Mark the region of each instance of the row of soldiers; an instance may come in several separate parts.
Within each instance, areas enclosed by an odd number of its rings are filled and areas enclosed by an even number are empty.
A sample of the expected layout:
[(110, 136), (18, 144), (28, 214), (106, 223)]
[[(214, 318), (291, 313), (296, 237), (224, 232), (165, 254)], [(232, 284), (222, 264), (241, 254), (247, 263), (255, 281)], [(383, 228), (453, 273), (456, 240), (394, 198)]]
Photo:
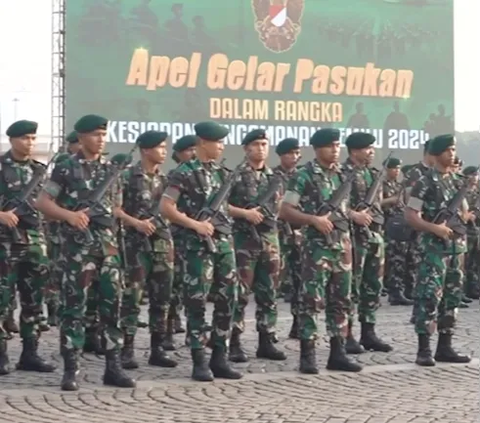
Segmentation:
[[(134, 355), (134, 341), (143, 286), (147, 287), (149, 299), (150, 365), (175, 367), (177, 363), (168, 356), (164, 348), (182, 295), (187, 319), (187, 337), (192, 355), (194, 380), (209, 381), (215, 377), (237, 379), (243, 376), (228, 363), (249, 361), (241, 342), (245, 326), (245, 311), (251, 291), (255, 295), (258, 338), (257, 358), (285, 360), (287, 355), (276, 347), (277, 296), (281, 271), (291, 273), (293, 284), (292, 312), (294, 319), (291, 334), (301, 340), (300, 372), (316, 374), (315, 341), (319, 337), (315, 316), (325, 308), (330, 350), (327, 369), (359, 372), (362, 367), (347, 356), (369, 350), (387, 352), (393, 349), (376, 334), (376, 313), (380, 305), (385, 253), (383, 230), (385, 202), (380, 188), (366, 205), (372, 186), (378, 186), (383, 172), (372, 167), (375, 138), (369, 133), (352, 133), (346, 140), (349, 159), (340, 165), (340, 132), (334, 129), (320, 129), (310, 139), (316, 158), (298, 168), (299, 140), (287, 139), (276, 146), (282, 165), (272, 170), (266, 164), (270, 142), (264, 130), (253, 130), (242, 139), (246, 157), (232, 172), (219, 163), (228, 129), (211, 121), (195, 124), (195, 136), (189, 139), (196, 156), (180, 164), (167, 178), (160, 169), (166, 157), (168, 134), (151, 130), (137, 137), (141, 160), (129, 168), (106, 161), (102, 154), (105, 145), (107, 118), (88, 114), (77, 121), (75, 129), (81, 150), (57, 162), (48, 180), (17, 207), (0, 212), (2, 227), (2, 263), (0, 328), (8, 313), (13, 283), (17, 283), (21, 304), (20, 331), (24, 346), (17, 368), (36, 371), (54, 371), (38, 354), (39, 326), (44, 290), (49, 270), (38, 211), (59, 225), (60, 249), (55, 272), (62, 275), (60, 294), (60, 345), (64, 363), (62, 390), (78, 390), (79, 353), (85, 346), (85, 316), (88, 294), (93, 291), (97, 298), (101, 340), (106, 359), (104, 384), (125, 387), (135, 386), (135, 381), (122, 369), (138, 367)], [(439, 361), (469, 361), (451, 348), (451, 336), (462, 282), (462, 240), (449, 241), (452, 231), (443, 224), (432, 224), (432, 215), (450, 201), (459, 185), (457, 176), (451, 171), (455, 149), (453, 136), (444, 136), (431, 141), (428, 152), (435, 158), (435, 167), (414, 185), (405, 208), (405, 216), (411, 225), (423, 233), (415, 243), (427, 258), (420, 264), (416, 289), (416, 330), (419, 336), (418, 364), (434, 364), (428, 341), (438, 319), (441, 336), (435, 357)], [(8, 202), (17, 199), (42, 166), (31, 159), (37, 125), (33, 122), (19, 121), (7, 130), (13, 148), (2, 157), (2, 197)], [(0, 374), (8, 372), (7, 333), (0, 329)], [(207, 297), (215, 304), (211, 325), (204, 320)], [(125, 248), (120, 248), (116, 228), (119, 221), (124, 228)], [(355, 314), (361, 325), (360, 341), (354, 335)], [(473, 213), (463, 209), (466, 220), (472, 220)], [(205, 347), (213, 349), (208, 362)], [(18, 211), (28, 205), (28, 214)], [(442, 287), (448, 300), (442, 302)], [(11, 236), (15, 231), (21, 235), (20, 239)]]

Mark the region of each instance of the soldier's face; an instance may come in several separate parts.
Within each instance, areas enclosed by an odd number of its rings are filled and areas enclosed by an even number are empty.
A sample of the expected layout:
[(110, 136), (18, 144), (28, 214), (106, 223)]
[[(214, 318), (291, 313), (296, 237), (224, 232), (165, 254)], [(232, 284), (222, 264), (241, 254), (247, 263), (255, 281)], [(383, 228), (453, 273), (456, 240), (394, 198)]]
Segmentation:
[(296, 149), (294, 150), (293, 150), (288, 153), (281, 156), (281, 162), (283, 167), (287, 168), (291, 168), (295, 166), (301, 157), (300, 149)]
[(400, 168), (394, 168), (392, 169), (388, 169), (387, 172), (387, 177), (392, 180), (394, 180), (398, 178), (400, 173)]
[(194, 157), (195, 153), (195, 147), (191, 147), (187, 149), (180, 152), (176, 153), (177, 157), (181, 162), (185, 162), (190, 160)]
[(452, 169), (454, 168), (455, 158), (456, 149), (455, 146), (451, 146), (453, 147), (450, 147), (440, 155), (437, 158), (438, 163), (442, 166), (445, 167)]
[(162, 142), (162, 143), (155, 147), (151, 149), (146, 150), (145, 153), (153, 163), (158, 164), (162, 164), (164, 163), (167, 156), (167, 144), (166, 142)]
[(258, 139), (245, 146), (245, 150), (247, 155), (249, 159), (253, 161), (260, 162), (266, 160), (268, 156), (269, 150), (269, 141), (265, 139)]
[(28, 134), (21, 137), (10, 138), (12, 149), (18, 154), (26, 157), (32, 155), (33, 151), (36, 141), (36, 134)]
[(99, 154), (104, 151), (106, 141), (107, 137), (107, 131), (103, 129), (98, 129), (94, 131), (86, 134), (79, 135), (80, 147), (90, 154)]
[(324, 163), (329, 164), (338, 163), (340, 156), (340, 149), (341, 145), (339, 140), (330, 145), (326, 146), (316, 149), (317, 155), (319, 160)]
[(202, 140), (199, 146), (201, 148), (205, 151), (207, 156), (209, 160), (218, 160), (221, 156), (223, 152), (224, 149), (223, 140), (215, 141), (208, 141)]

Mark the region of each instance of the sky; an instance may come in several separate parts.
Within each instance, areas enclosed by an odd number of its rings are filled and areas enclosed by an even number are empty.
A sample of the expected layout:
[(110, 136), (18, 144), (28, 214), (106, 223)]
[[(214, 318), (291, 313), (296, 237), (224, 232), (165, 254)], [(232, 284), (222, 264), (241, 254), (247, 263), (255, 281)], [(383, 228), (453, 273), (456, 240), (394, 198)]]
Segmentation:
[[(4, 134), (7, 126), (16, 119), (28, 118), (40, 122), (39, 133), (49, 136), (51, 124), (51, 100), (52, 0), (0, 0), (0, 118), (1, 122), (0, 133)], [(455, 0), (455, 86), (456, 130), (461, 131), (480, 131), (480, 55), (479, 51), (480, 29), (478, 22), (480, 15), (480, 0)]]

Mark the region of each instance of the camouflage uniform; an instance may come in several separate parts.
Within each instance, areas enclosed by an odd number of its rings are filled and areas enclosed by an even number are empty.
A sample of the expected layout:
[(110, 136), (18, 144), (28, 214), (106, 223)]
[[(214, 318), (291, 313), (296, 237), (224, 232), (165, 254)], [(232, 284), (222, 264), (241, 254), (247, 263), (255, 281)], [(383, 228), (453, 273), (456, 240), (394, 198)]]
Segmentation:
[(467, 231), (467, 242), (468, 240), (467, 253), (465, 259), (466, 266), (465, 293), (473, 298), (478, 299), (480, 291), (480, 210), (476, 210), (475, 207), (480, 196), (480, 187), (478, 186), (470, 190), (467, 195), (467, 200), (469, 207), (469, 209), (475, 211), (477, 217), (475, 221), (468, 224)]
[[(250, 293), (254, 292), (256, 304), (256, 328), (259, 333), (260, 340), (257, 354), (270, 349), (272, 359), (284, 359), (284, 353), (273, 349), (272, 341), (275, 340), (275, 332), (278, 313), (277, 309), (276, 294), (279, 285), (280, 253), (278, 234), (276, 223), (281, 192), (280, 190), (265, 207), (273, 215), (265, 219), (274, 219), (275, 229), (271, 229), (263, 223), (254, 226), (244, 219), (234, 219), (233, 227), (236, 257), (240, 280), (238, 302), (234, 313), (230, 360), (238, 362), (246, 362), (246, 357), (240, 345), (239, 335), (245, 331), (245, 312)], [(232, 206), (240, 208), (245, 208), (267, 189), (274, 175), (272, 169), (266, 167), (261, 171), (256, 171), (247, 163), (243, 163), (238, 177), (233, 185), (229, 201)]]
[[(11, 305), (11, 299), (17, 287), (20, 297), (20, 335), (23, 341), (23, 350), (18, 365), (18, 369), (48, 372), (54, 371), (54, 367), (44, 362), (37, 354), (38, 340), (40, 336), (39, 324), (41, 319), (45, 288), (49, 277), (49, 270), (45, 238), (42, 232), (41, 222), (39, 213), (32, 208), (30, 219), (37, 223), (33, 226), (21, 220), (16, 228), (20, 236), (19, 242), (15, 242), (9, 229), (5, 226), (0, 226), (0, 374), (8, 373), (8, 357), (6, 351), (6, 340), (10, 337), (4, 328), (4, 322), (8, 316)], [(0, 158), (0, 197), (5, 205), (19, 196), (36, 172), (44, 171), (44, 165), (33, 160), (22, 162), (15, 161), (10, 150)], [(36, 197), (41, 189), (41, 183), (28, 201)]]
[[(169, 308), (172, 287), (174, 259), (173, 241), (169, 230), (167, 230), (170, 240), (162, 239), (159, 233), (155, 234), (149, 238), (131, 227), (127, 227), (125, 239), (127, 267), (126, 287), (123, 294), (121, 315), (122, 319), (121, 325), (125, 335), (125, 345), (121, 355), (124, 368), (134, 368), (138, 367), (133, 355), (133, 340), (137, 331), (138, 318), (143, 289), (145, 283), (149, 293), (149, 327), (151, 335), (151, 354), (149, 364), (158, 364), (158, 358), (166, 356), (162, 352), (162, 344), (166, 334), (167, 319)], [(155, 203), (159, 202), (167, 182), (166, 176), (159, 170), (153, 175), (146, 174), (142, 167), (142, 162), (138, 163), (123, 173), (123, 208), (126, 213), (134, 218), (141, 219), (148, 216)]]
[(56, 325), (56, 320), (53, 318), (58, 312), (60, 289), (62, 274), (62, 267), (59, 261), (61, 256), (60, 251), (61, 253), (60, 223), (56, 221), (47, 221), (46, 224), (48, 236), (47, 239), (47, 247), (48, 257), (50, 261), (50, 277), (45, 296), (45, 301), (47, 305), (49, 317), (49, 324), (53, 324)]

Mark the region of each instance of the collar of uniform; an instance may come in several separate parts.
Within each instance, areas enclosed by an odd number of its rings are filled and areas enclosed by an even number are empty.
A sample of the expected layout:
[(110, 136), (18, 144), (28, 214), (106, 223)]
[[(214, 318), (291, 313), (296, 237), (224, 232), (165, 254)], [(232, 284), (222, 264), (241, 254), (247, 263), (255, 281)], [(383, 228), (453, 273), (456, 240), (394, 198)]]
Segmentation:
[[(141, 175), (145, 174), (145, 172), (142, 166), (142, 163), (140, 159), (133, 167), (133, 174), (136, 175)], [(156, 176), (161, 176), (165, 174), (163, 172), (159, 165), (156, 170), (154, 174)]]
[(16, 164), (23, 165), (29, 164), (33, 163), (32, 159), (27, 159), (27, 160), (22, 162), (22, 161), (15, 160), (12, 155), (11, 150), (9, 150), (2, 156), (1, 157), (1, 161), (4, 163)]
[[(82, 149), (72, 156), (81, 164), (87, 163), (94, 162), (93, 160), (87, 160), (84, 155)], [(106, 163), (106, 161), (105, 156), (101, 154), (99, 158), (96, 160), (95, 161), (102, 164)]]
[(345, 166), (349, 169), (358, 168), (356, 169), (362, 170), (366, 168), (366, 166), (362, 166), (356, 165), (350, 157), (348, 157), (344, 163)]
[(323, 167), (316, 158), (311, 162), (312, 164), (312, 169), (313, 173), (317, 174), (321, 174), (324, 175), (330, 173), (338, 173), (339, 169), (337, 165), (334, 165), (331, 169)]
[(297, 169), (296, 167), (293, 168), (289, 171), (285, 170), (281, 165), (279, 165), (272, 169), (273, 172), (278, 172), (284, 175), (293, 175)]
[(268, 166), (266, 164), (263, 169), (255, 169), (247, 162), (245, 162), (242, 166), (243, 169), (247, 169), (256, 172), (260, 172), (268, 176), (270, 176), (274, 174), (273, 170)]

